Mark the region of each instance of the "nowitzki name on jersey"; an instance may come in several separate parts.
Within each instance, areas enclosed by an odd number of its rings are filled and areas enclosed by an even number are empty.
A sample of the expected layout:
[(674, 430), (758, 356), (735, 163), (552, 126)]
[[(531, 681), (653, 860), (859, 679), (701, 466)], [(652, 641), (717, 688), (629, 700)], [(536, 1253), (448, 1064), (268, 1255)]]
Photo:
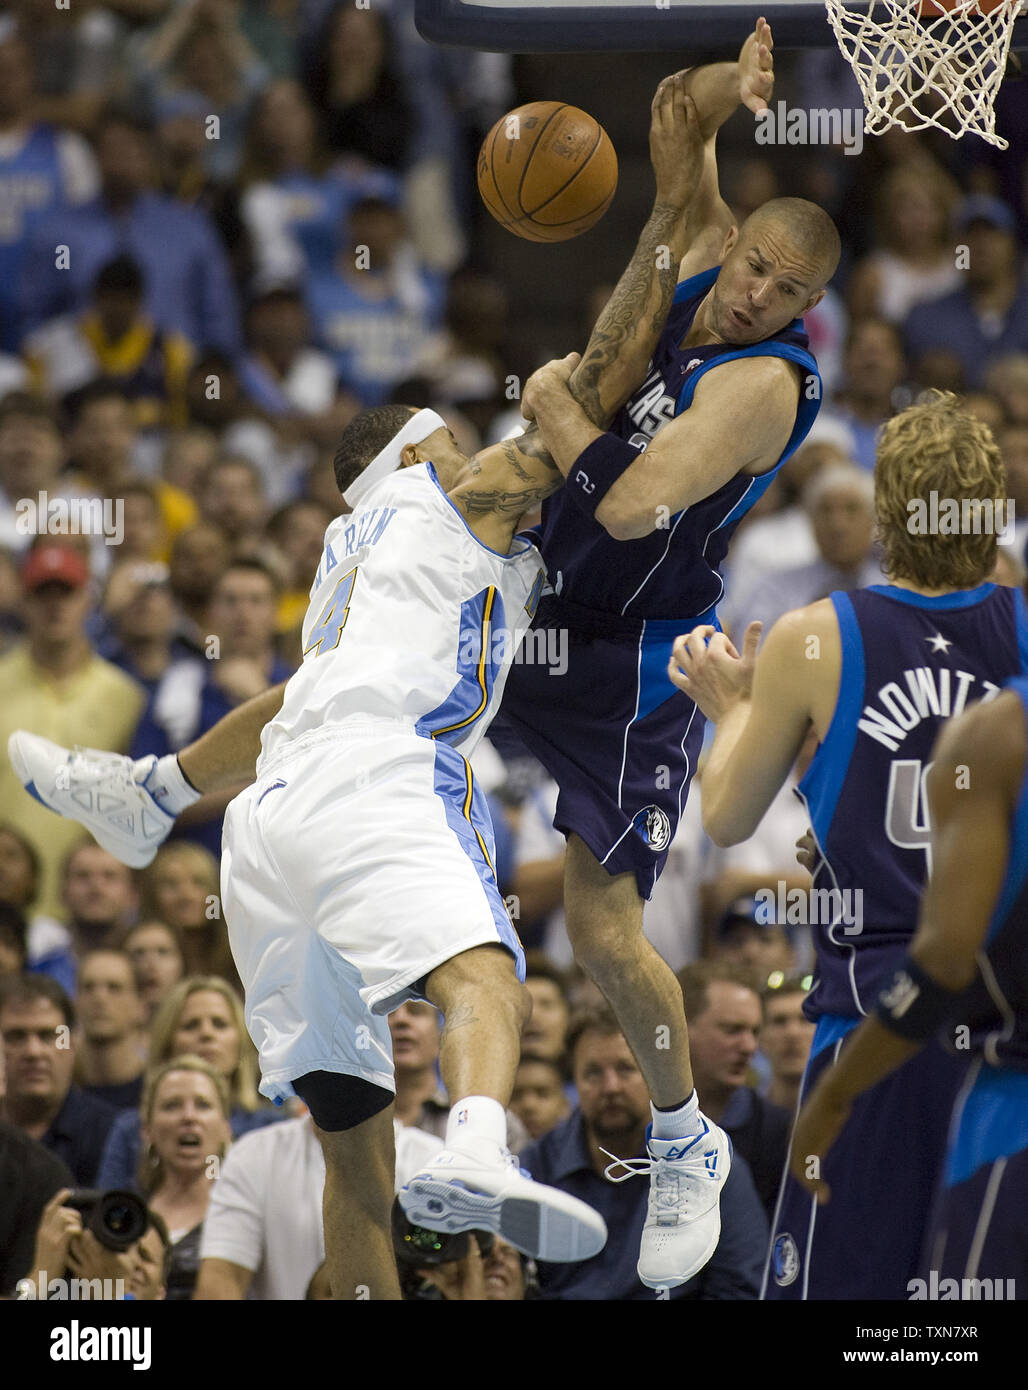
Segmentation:
[(999, 693), (1000, 687), (967, 671), (921, 666), (904, 670), (898, 680), (889, 682), (877, 691), (877, 704), (866, 704), (857, 726), (859, 730), (892, 751), (898, 749), (911, 731), (925, 719), (956, 716), (961, 713), (967, 703), (989, 700)]

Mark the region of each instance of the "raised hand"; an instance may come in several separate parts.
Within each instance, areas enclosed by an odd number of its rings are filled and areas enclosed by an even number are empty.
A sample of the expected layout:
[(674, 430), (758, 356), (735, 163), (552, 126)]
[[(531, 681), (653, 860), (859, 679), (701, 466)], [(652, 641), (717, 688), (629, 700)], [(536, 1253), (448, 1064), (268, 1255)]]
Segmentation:
[(697, 108), (693, 99), (686, 91), (685, 71), (670, 75), (659, 84), (651, 105), (650, 152), (656, 179), (658, 203), (684, 210), (692, 200), (702, 176), (704, 164), (704, 145)]
[(755, 114), (767, 109), (773, 90), (774, 79), (773, 62), (773, 41), (770, 26), (764, 18), (760, 16), (752, 34), (748, 36), (740, 51), (738, 62), (740, 82), (740, 102)]

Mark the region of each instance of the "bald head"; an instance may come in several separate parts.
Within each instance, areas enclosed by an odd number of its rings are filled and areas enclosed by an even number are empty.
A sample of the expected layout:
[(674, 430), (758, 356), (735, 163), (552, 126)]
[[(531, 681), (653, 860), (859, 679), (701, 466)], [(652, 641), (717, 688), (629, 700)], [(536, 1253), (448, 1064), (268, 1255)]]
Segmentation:
[(728, 344), (747, 346), (769, 339), (814, 309), (825, 294), (827, 281), (835, 270), (840, 254), (839, 236), (830, 218), (817, 205), (795, 197), (770, 199), (747, 218), (739, 229), (732, 227), (726, 236), (719, 275), (701, 311), (703, 327)]
[(832, 219), (821, 207), (807, 200), (791, 197), (779, 197), (764, 203), (747, 218), (740, 230), (740, 242), (766, 231), (776, 232), (787, 242), (788, 246), (815, 267), (819, 287), (826, 285), (837, 268), (841, 253), (840, 237)]

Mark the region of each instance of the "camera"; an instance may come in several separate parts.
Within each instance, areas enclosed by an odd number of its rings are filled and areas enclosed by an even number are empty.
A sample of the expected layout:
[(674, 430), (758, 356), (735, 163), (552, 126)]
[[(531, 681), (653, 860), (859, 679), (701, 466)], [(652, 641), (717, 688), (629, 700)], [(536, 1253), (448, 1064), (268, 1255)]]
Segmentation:
[(392, 1235), (394, 1251), (399, 1265), (411, 1269), (426, 1268), (464, 1259), (469, 1252), (471, 1233), (476, 1237), (483, 1259), (491, 1253), (496, 1237), (490, 1232), (482, 1231), (454, 1233), (439, 1232), (411, 1224), (397, 1199), (392, 1208)]
[(121, 1190), (102, 1191), (89, 1189), (79, 1189), (72, 1192), (62, 1205), (80, 1212), (84, 1229), (88, 1229), (105, 1248), (117, 1252), (125, 1252), (144, 1235), (150, 1222), (145, 1203), (132, 1192)]

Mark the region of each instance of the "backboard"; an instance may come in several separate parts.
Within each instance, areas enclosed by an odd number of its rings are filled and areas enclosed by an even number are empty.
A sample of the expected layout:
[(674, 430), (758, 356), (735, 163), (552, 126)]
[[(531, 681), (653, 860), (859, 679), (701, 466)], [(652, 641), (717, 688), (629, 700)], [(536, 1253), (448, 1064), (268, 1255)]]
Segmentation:
[[(707, 54), (717, 49), (732, 57), (760, 13), (772, 24), (776, 48), (836, 47), (823, 0), (789, 0), (761, 5), (759, 0), (578, 0), (416, 0), (416, 22), (421, 35), (434, 42), (489, 51), (517, 53), (694, 50)], [(1015, 48), (1028, 48), (1028, 18), (1018, 21)]]

